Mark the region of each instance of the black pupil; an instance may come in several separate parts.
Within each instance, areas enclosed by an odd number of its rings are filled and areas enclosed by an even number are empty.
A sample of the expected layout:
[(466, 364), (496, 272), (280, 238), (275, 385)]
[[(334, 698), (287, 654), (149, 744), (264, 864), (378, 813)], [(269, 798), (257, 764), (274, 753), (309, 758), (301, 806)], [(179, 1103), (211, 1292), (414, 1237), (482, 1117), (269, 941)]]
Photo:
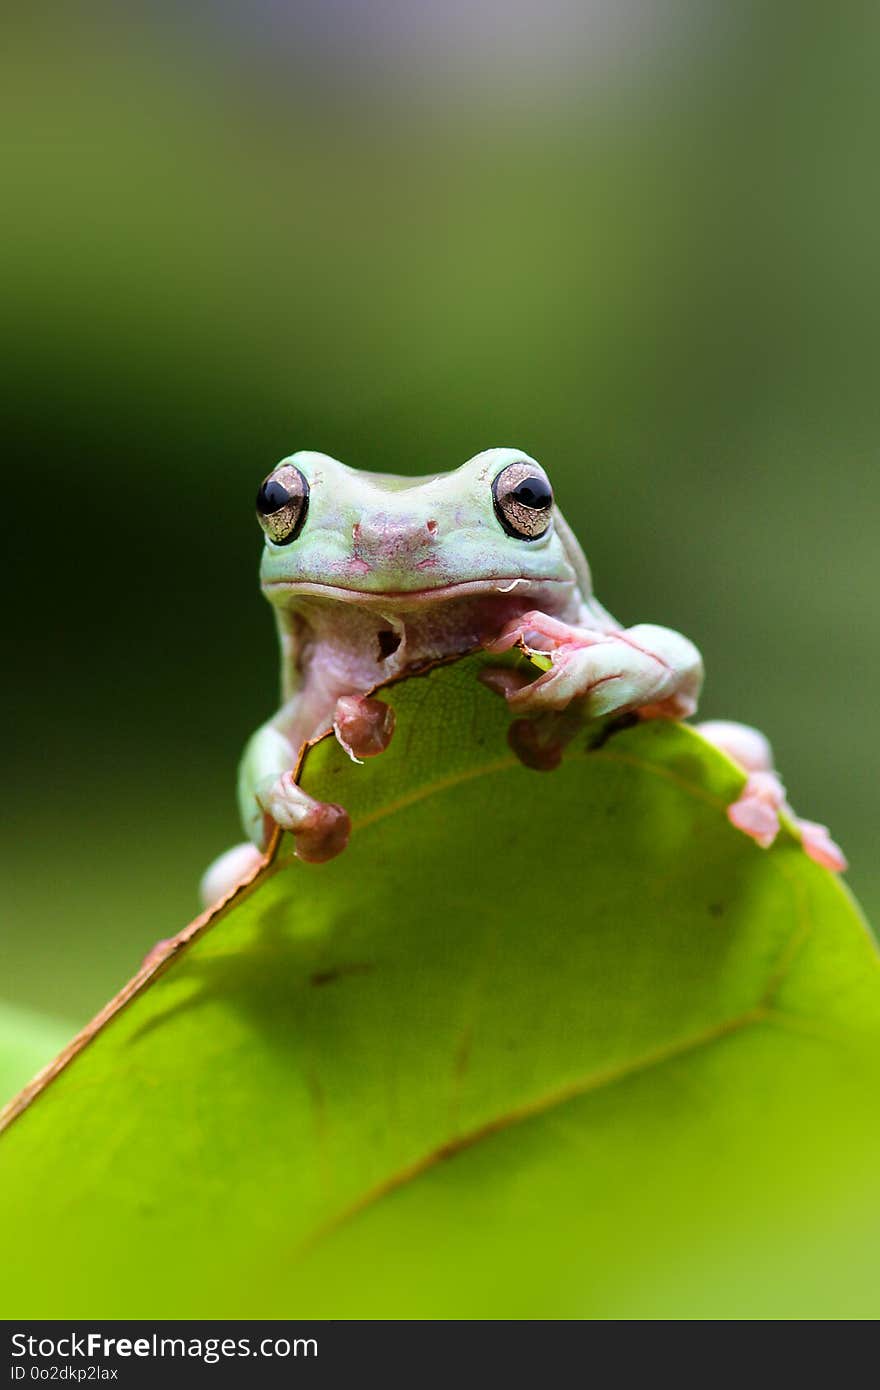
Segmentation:
[(537, 478), (529, 478), (520, 482), (510, 493), (511, 498), (521, 505), (533, 510), (542, 510), (548, 508), (552, 503), (552, 494), (547, 483)]
[(285, 487), (279, 481), (270, 479), (262, 484), (258, 492), (256, 506), (261, 515), (269, 515), (281, 509), (290, 502), (290, 495)]

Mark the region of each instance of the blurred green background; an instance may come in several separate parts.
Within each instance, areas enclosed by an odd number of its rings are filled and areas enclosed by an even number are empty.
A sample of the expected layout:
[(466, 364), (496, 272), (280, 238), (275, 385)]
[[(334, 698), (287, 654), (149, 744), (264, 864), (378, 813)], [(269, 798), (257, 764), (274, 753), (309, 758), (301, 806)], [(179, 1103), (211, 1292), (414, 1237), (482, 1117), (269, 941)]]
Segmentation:
[(152, 944), (193, 916), (201, 869), (236, 838), (234, 771), (245, 738), (276, 704), (278, 654), (256, 575), (261, 539), (251, 508), (257, 483), (283, 453), (311, 446), (365, 468), (418, 473), (452, 467), (489, 444), (519, 444), (543, 461), (592, 562), (599, 597), (620, 619), (677, 626), (703, 648), (708, 675), (702, 714), (753, 721), (771, 736), (796, 809), (828, 823), (852, 859), (851, 884), (876, 919), (880, 905), (875, 709), (878, 680), (880, 457), (877, 87), (880, 29), (877, 9), (668, 3), (359, 4), (344, 0), (285, 7), (263, 0), (246, 6), (181, 4), (28, 14), (9, 27), (4, 64), (4, 370), (11, 403), (6, 480), (8, 774), (3, 853), (2, 998), (79, 1024), (122, 983)]

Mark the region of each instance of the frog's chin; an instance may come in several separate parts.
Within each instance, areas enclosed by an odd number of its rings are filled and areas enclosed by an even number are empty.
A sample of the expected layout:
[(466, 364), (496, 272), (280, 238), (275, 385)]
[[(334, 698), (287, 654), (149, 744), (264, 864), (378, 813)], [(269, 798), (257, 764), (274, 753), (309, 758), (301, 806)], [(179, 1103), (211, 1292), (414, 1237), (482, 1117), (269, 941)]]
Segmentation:
[(531, 600), (544, 599), (553, 602), (554, 607), (570, 598), (575, 587), (571, 580), (514, 576), (499, 576), (411, 589), (369, 589), (298, 580), (271, 580), (262, 584), (263, 591), (270, 602), (282, 607), (294, 604), (299, 597), (324, 599), (367, 607), (386, 606), (391, 602), (402, 609), (414, 606), (476, 596), (508, 598), (514, 595)]

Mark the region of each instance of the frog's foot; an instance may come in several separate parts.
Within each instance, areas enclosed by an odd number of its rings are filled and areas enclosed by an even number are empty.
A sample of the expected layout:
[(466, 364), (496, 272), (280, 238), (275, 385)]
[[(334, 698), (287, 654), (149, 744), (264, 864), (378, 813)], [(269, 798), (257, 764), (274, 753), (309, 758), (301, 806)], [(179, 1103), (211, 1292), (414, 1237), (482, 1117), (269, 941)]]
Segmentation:
[(308, 862), (319, 863), (334, 857), (344, 849), (348, 842), (351, 827), (348, 814), (343, 807), (329, 803), (322, 803), (308, 796), (296, 782), (293, 771), (286, 771), (257, 792), (257, 800), (269, 822), (275, 824), (294, 836), (296, 857)]
[(686, 638), (668, 629), (646, 624), (624, 631), (602, 632), (571, 626), (538, 612), (529, 612), (508, 625), (497, 639), (487, 645), (489, 652), (504, 652), (517, 644), (528, 653), (549, 656), (551, 669), (526, 685), (500, 679), (493, 685), (505, 695), (512, 709), (523, 713), (565, 709), (574, 699), (580, 701), (583, 711), (589, 718), (637, 710), (644, 716), (686, 717), (694, 711), (702, 679), (702, 661), (695, 647)]
[(379, 700), (356, 695), (342, 696), (336, 703), (333, 730), (339, 743), (353, 761), (358, 762), (384, 752), (391, 740), (395, 725), (394, 709)]
[(749, 775), (746, 785), (739, 797), (728, 809), (728, 817), (733, 825), (742, 830), (763, 847), (770, 847), (778, 834), (780, 813), (785, 812), (795, 823), (800, 833), (804, 852), (816, 862), (837, 872), (847, 869), (847, 861), (840, 847), (834, 842), (825, 826), (797, 817), (787, 803), (785, 789), (773, 766), (772, 750), (766, 737), (753, 727), (729, 721), (706, 721), (696, 726), (697, 730), (743, 768)]
[[(261, 850), (248, 841), (237, 845), (214, 860), (202, 877), (199, 887), (199, 896), (206, 909), (229, 895), (235, 887), (252, 876), (263, 857)], [(159, 942), (147, 958), (149, 961), (165, 942)]]

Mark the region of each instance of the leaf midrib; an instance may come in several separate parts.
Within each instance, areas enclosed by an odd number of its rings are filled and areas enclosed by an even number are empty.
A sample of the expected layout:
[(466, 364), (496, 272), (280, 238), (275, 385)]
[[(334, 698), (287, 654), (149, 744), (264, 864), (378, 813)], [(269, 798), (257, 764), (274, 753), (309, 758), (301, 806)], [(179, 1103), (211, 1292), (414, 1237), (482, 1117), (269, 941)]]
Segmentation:
[(720, 1041), (759, 1023), (781, 1023), (789, 1016), (762, 1002), (743, 1013), (687, 1037), (664, 1044), (634, 1059), (604, 1067), (544, 1093), (451, 1138), (392, 1173), (316, 1228), (293, 1252), (294, 1258), (306, 1256), (325, 1240), (385, 1198), (420, 1178), (442, 1163), (509, 1129), (550, 1112), (570, 1102), (624, 1081)]

